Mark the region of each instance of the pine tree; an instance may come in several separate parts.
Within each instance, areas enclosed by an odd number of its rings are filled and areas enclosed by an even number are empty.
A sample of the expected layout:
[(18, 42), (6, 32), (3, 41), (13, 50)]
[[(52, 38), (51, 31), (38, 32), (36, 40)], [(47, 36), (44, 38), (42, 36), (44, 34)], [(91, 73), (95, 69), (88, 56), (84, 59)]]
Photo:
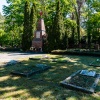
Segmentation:
[(22, 26), (24, 26), (23, 30), (22, 41), (22, 49), (25, 51), (29, 49), (31, 45), (30, 42), (29, 38), (30, 30), (30, 25), (29, 18), (30, 20), (29, 11), (29, 3), (30, 2), (26, 1), (24, 11), (24, 25)]
[(36, 8), (36, 7), (34, 3), (33, 4), (31, 8), (30, 19), (30, 29), (31, 39), (32, 39), (34, 31), (36, 30), (37, 15)]
[(35, 32), (36, 26), (37, 16), (36, 11), (36, 7), (34, 3), (31, 8), (30, 19), (30, 42), (32, 41), (34, 30)]
[(63, 44), (64, 31), (64, 27), (63, 16), (61, 10), (61, 4), (60, 0), (57, 0), (56, 11), (56, 12), (53, 25), (52, 33), (52, 37), (53, 37), (51, 41), (52, 45), (52, 49), (61, 49), (61, 48)]

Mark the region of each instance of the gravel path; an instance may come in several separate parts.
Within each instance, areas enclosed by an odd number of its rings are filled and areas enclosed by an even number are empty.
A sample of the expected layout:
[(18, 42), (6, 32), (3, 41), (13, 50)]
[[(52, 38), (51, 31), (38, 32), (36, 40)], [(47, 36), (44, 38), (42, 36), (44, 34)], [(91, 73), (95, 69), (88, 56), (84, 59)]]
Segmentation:
[(29, 57), (33, 57), (39, 55), (37, 56), (44, 55), (46, 54), (39, 54), (25, 53), (21, 53), (7, 52), (0, 52), (0, 66), (7, 64), (5, 63), (12, 61), (10, 60), (15, 60), (19, 61), (25, 59), (29, 59)]

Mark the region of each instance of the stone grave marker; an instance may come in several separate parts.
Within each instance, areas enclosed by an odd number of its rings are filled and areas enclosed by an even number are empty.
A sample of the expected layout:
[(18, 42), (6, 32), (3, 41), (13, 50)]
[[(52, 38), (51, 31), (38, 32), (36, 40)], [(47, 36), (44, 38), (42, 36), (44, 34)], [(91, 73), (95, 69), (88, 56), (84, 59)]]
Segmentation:
[(95, 91), (95, 89), (98, 83), (100, 78), (100, 74), (98, 74), (94, 71), (82, 70), (78, 70), (78, 71), (74, 73), (70, 76), (64, 80), (60, 82), (61, 85), (65, 87), (70, 89), (79, 90), (83, 92), (90, 93), (94, 93)]
[(7, 63), (6, 62), (6, 66), (13, 65), (18, 63), (22, 63), (16, 60), (12, 60), (10, 61)]
[[(36, 74), (44, 71), (49, 69), (50, 68), (52, 67), (45, 64), (37, 64), (33, 66), (28, 66), (23, 68), (19, 70), (15, 70), (10, 73), (14, 75), (15, 75), (28, 77), (34, 74)], [(21, 67), (21, 66), (20, 65), (20, 67)]]
[(36, 67), (40, 68), (44, 69), (43, 68), (47, 66), (46, 64), (36, 64)]
[(97, 59), (88, 65), (91, 65), (89, 66), (100, 67), (100, 59)]
[(52, 63), (53, 62), (63, 63), (70, 62), (68, 59), (64, 58), (54, 58), (56, 59), (52, 59)]
[(83, 75), (92, 76), (93, 78), (96, 74), (96, 72), (94, 71), (82, 70), (81, 70), (80, 74)]

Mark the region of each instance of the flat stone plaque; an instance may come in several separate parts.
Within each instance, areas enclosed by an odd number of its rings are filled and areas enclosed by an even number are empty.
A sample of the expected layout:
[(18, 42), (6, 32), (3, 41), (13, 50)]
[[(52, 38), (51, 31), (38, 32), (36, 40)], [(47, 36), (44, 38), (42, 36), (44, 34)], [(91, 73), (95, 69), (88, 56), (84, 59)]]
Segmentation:
[(93, 76), (93, 78), (96, 74), (96, 72), (94, 71), (83, 70), (79, 73), (82, 75)]

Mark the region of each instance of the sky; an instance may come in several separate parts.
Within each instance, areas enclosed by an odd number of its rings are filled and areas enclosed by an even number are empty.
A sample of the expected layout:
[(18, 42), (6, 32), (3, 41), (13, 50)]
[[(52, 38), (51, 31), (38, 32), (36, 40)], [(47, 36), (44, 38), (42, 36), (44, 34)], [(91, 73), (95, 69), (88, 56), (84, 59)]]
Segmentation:
[(3, 16), (3, 10), (2, 12), (3, 5), (7, 5), (5, 6), (9, 5), (6, 3), (6, 0), (0, 0), (0, 12)]

